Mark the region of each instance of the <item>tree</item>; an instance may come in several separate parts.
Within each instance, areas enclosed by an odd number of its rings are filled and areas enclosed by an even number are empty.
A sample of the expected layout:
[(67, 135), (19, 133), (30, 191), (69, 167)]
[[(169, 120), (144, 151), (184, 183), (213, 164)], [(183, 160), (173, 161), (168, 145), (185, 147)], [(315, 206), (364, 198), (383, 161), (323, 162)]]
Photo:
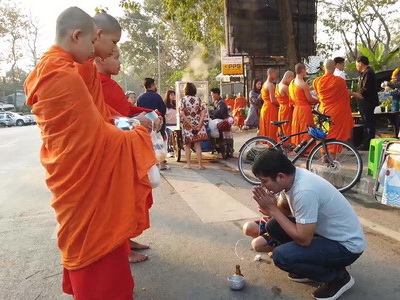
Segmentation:
[(224, 4), (224, 0), (164, 0), (163, 4), (166, 10), (165, 20), (171, 20), (180, 25), (184, 34), (191, 40), (198, 42), (206, 47), (211, 47), (218, 46), (224, 42), (224, 28), (223, 24)]
[(393, 8), (398, 0), (320, 0), (319, 3), (322, 14), (321, 20), (326, 34), (331, 38), (325, 43), (320, 41), (318, 44), (323, 53), (340, 48), (335, 45), (333, 36), (340, 35), (341, 43), (346, 52), (348, 61), (354, 61), (358, 55), (358, 43), (374, 52), (379, 43), (384, 44), (384, 55), (390, 52), (392, 36), (392, 26), (396, 10)]
[[(180, 29), (175, 23), (162, 20), (163, 8), (161, 0), (145, 0), (142, 6), (133, 1), (125, 4), (124, 8), (126, 17), (120, 19), (121, 26), (128, 32), (128, 40), (121, 44), (121, 48), (123, 60), (123, 71), (138, 81), (142, 82), (144, 77), (152, 77), (157, 78), (158, 72), (158, 58), (160, 58), (161, 74), (162, 81), (160, 84), (163, 92), (172, 85), (170, 78), (174, 72), (185, 68), (193, 48), (193, 42), (186, 39), (181, 33)], [(158, 56), (158, 49), (160, 53)]]
[(18, 61), (23, 57), (22, 48), (22, 44), (26, 35), (25, 34), (28, 23), (27, 16), (17, 7), (9, 3), (3, 3), (0, 7), (0, 21), (3, 33), (3, 37), (8, 45), (3, 48), (6, 55), (5, 60), (11, 64), (10, 71), (10, 76), (11, 80), (17, 80), (15, 71), (17, 66)]
[(39, 20), (31, 15), (30, 16), (27, 25), (26, 29), (26, 33), (25, 33), (27, 38), (26, 41), (26, 45), (31, 57), (31, 67), (33, 68), (37, 63), (39, 59), (40, 54), (38, 48), (38, 44), (37, 44), (39, 36)]
[(285, 43), (286, 53), (285, 57), (287, 62), (286, 68), (290, 69), (294, 68), (294, 66), (300, 59), (300, 55), (298, 47), (298, 40), (295, 34), (293, 23), (291, 0), (278, 0), (277, 3), (279, 9), (280, 15), (280, 21), (282, 26), (283, 38)]

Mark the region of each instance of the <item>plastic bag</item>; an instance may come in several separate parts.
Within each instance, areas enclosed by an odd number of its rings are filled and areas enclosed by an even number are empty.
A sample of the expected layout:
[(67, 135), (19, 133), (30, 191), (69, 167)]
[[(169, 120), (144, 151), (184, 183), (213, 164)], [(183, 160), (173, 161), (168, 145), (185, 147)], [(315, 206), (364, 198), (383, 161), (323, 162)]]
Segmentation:
[(157, 166), (158, 165), (153, 165), (149, 171), (148, 170), (148, 175), (150, 183), (153, 189), (157, 187), (161, 182), (161, 177), (159, 169)]
[(219, 136), (219, 131), (217, 127), (217, 124), (223, 120), (220, 119), (214, 119), (209, 121), (210, 136), (214, 138), (218, 138)]
[(160, 132), (151, 131), (151, 137), (153, 145), (154, 150), (156, 155), (156, 157), (159, 162), (164, 160), (166, 156), (166, 152), (165, 143), (163, 138)]

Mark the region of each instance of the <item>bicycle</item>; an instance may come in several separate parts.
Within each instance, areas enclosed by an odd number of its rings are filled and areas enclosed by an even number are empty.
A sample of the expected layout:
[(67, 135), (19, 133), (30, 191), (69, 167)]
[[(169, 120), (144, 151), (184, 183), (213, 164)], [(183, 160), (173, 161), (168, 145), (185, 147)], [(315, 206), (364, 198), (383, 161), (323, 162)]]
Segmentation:
[[(313, 109), (313, 113), (317, 118), (317, 127), (308, 126), (308, 130), (286, 136), (283, 131), (282, 125), (290, 121), (287, 120), (270, 122), (279, 127), (277, 135), (281, 142), (277, 142), (269, 137), (261, 136), (254, 137), (245, 142), (239, 151), (238, 164), (239, 171), (246, 181), (255, 185), (260, 185), (260, 180), (252, 174), (252, 166), (258, 155), (270, 147), (281, 150), (295, 164), (309, 149), (310, 151), (305, 162), (306, 169), (326, 179), (337, 188), (340, 192), (344, 192), (352, 188), (360, 179), (363, 167), (362, 159), (358, 151), (351, 145), (346, 142), (334, 139), (326, 139), (327, 133), (324, 123), (332, 124), (331, 117), (323, 114)], [(285, 143), (293, 136), (303, 135), (301, 134), (309, 134), (310, 140), (304, 140), (298, 145), (294, 149)]]

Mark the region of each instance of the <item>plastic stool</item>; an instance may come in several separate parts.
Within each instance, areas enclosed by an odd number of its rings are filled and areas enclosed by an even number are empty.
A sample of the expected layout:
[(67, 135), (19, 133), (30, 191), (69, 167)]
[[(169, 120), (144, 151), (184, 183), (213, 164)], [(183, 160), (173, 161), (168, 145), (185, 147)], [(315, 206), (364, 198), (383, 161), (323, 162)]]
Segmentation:
[(372, 139), (370, 142), (368, 158), (368, 165), (367, 174), (371, 176), (371, 173), (374, 180), (377, 176), (379, 168), (382, 149), (382, 146), (385, 141), (394, 140), (398, 140), (395, 138), (383, 138), (379, 139)]

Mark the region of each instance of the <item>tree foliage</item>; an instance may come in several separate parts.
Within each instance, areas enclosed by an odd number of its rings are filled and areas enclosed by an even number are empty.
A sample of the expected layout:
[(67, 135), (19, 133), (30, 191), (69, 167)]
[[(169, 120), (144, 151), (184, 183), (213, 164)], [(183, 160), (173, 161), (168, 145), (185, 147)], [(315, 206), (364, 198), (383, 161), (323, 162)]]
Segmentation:
[(171, 20), (177, 23), (181, 26), (183, 32), (189, 39), (200, 43), (207, 47), (210, 46), (218, 46), (223, 43), (224, 39), (223, 15), (224, 11), (224, 0), (164, 0), (163, 3), (166, 10), (166, 19)]
[[(131, 76), (131, 80), (142, 82), (144, 77), (151, 77), (158, 78), (158, 58), (160, 59), (161, 75), (161, 90), (163, 91), (174, 86), (174, 82), (180, 79), (177, 75), (185, 69), (187, 65), (194, 46), (193, 41), (189, 40), (182, 34), (180, 26), (171, 20), (167, 20), (161, 19), (165, 12), (162, 0), (145, 0), (142, 6), (131, 0), (128, 6), (124, 6), (125, 16), (119, 20), (122, 26), (128, 35), (127, 41), (120, 44), (123, 58), (123, 72)], [(160, 52), (158, 57), (158, 48)]]
[(22, 83), (21, 69), (28, 66), (19, 66), (19, 63), (28, 49), (28, 52), (31, 57), (32, 64), (31, 67), (36, 64), (39, 56), (37, 44), (37, 40), (39, 35), (39, 25), (38, 21), (28, 15), (23, 9), (15, 4), (5, 0), (0, 0), (0, 37), (2, 45), (2, 51), (0, 59), (4, 62), (8, 63), (10, 67), (6, 74), (7, 81), (18, 83)]
[(339, 34), (341, 41), (340, 45), (334, 38), (330, 38), (329, 41), (319, 42), (318, 46), (321, 54), (325, 54), (335, 50), (345, 49), (347, 57), (349, 61), (354, 61), (359, 54), (358, 45), (361, 44), (373, 53), (380, 43), (384, 46), (383, 50), (383, 54), (389, 53), (392, 41), (392, 30), (399, 31), (394, 25), (395, 9), (396, 0), (319, 0), (319, 7), (322, 24), (325, 26), (324, 33), (328, 36), (333, 37)]

